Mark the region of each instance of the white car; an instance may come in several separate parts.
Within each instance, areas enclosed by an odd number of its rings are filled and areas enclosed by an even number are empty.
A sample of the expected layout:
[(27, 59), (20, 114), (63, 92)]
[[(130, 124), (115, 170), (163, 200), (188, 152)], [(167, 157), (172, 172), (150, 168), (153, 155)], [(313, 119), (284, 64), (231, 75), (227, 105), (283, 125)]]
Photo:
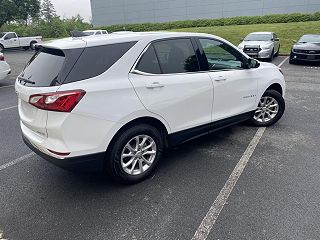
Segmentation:
[(284, 77), (279, 68), (269, 63), (262, 63), (250, 58), (227, 41), (219, 37), (207, 34), (158, 32), (148, 33), (109, 34), (109, 38), (70, 38), (43, 44), (17, 79), (15, 86), (19, 101), (19, 112), (23, 137), (26, 144), (39, 155), (57, 165), (68, 169), (103, 170), (120, 182), (134, 183), (145, 179), (155, 168), (165, 148), (249, 119), (254, 126), (270, 126), (280, 119), (285, 109), (285, 84)]
[(243, 41), (240, 43), (238, 47), (244, 52), (251, 57), (256, 58), (263, 59), (267, 59), (268, 61), (272, 61), (275, 56), (276, 58), (279, 54), (280, 48), (280, 40), (275, 32), (255, 32), (251, 33), (245, 37)]
[(5, 59), (4, 55), (0, 52), (0, 80), (1, 80), (5, 79), (7, 75), (11, 73), (11, 70), (9, 65), (5, 60)]
[(106, 35), (109, 33), (105, 30), (87, 30), (82, 32), (84, 33), (88, 36), (102, 35)]
[(0, 32), (0, 52), (1, 52), (5, 49), (9, 49), (22, 48), (26, 50), (30, 48), (34, 50), (37, 43), (41, 43), (42, 42), (42, 38), (41, 36), (29, 37), (20, 37), (14, 32)]

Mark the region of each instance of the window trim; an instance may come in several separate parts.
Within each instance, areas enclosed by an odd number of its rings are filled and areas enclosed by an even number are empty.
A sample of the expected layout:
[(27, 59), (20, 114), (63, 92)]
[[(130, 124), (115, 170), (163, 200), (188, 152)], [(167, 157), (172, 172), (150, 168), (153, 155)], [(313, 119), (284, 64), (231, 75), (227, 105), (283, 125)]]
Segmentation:
[[(203, 37), (197, 36), (196, 39), (196, 41), (201, 52), (203, 53), (201, 57), (205, 59), (202, 60), (206, 63), (206, 67), (209, 67), (209, 63), (203, 48), (201, 44), (200, 39), (204, 39), (211, 40), (223, 43), (236, 50), (237, 53), (239, 53), (239, 57), (241, 57), (241, 62), (246, 65), (248, 64), (248, 58), (244, 55), (236, 48), (232, 46), (226, 42), (219, 39), (214, 38), (210, 37)], [(250, 68), (234, 69), (228, 69), (212, 70), (208, 68), (207, 70), (204, 70), (204, 72), (216, 72), (235, 71), (240, 71), (247, 70)]]
[[(201, 69), (202, 69), (201, 63), (197, 51), (199, 49), (198, 45), (195, 40), (195, 37), (191, 36), (186, 36), (182, 37), (178, 36), (180, 37), (174, 37), (157, 39), (150, 42), (147, 45), (140, 54), (131, 69), (129, 73), (141, 75), (150, 76), (165, 76), (178, 75), (193, 74), (203, 72)], [(173, 73), (164, 73), (156, 74), (144, 72), (137, 69), (136, 68), (140, 60), (144, 54), (149, 48), (153, 43), (170, 40), (178, 40), (180, 39), (186, 39), (190, 40), (196, 57), (198, 62), (199, 70), (200, 71), (193, 72)], [(162, 70), (161, 66), (160, 64), (158, 55), (155, 49), (154, 48), (161, 72)]]

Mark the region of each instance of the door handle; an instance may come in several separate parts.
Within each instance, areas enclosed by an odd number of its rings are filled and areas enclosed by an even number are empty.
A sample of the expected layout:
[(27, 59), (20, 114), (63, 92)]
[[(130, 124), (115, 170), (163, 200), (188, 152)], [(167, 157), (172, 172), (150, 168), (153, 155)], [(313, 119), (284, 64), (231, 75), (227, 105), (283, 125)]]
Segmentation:
[(158, 83), (160, 82), (154, 82), (146, 86), (147, 90), (148, 89), (163, 88), (164, 86), (165, 85)]
[(227, 79), (227, 78), (222, 76), (218, 76), (218, 77), (214, 79), (214, 80), (218, 82), (222, 81), (226, 81)]

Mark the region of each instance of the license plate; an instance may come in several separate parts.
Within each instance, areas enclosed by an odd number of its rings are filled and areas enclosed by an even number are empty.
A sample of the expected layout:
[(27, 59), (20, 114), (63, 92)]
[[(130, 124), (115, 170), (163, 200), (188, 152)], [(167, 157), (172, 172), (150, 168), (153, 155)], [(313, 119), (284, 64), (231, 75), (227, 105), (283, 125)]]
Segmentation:
[(312, 60), (316, 59), (316, 56), (314, 55), (309, 55), (308, 54), (307, 59)]

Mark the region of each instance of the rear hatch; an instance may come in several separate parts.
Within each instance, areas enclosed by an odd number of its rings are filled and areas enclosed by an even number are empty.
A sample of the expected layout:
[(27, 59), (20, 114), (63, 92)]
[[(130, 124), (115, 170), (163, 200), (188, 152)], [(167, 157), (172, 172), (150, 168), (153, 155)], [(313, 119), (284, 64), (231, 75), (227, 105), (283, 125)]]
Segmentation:
[(24, 133), (33, 138), (34, 141), (39, 142), (47, 138), (46, 126), (48, 117), (48, 112), (44, 110), (35, 107), (29, 103), (30, 97), (37, 94), (56, 92), (59, 88), (70, 71), (74, 64), (81, 54), (84, 48), (75, 49), (72, 54), (68, 54), (68, 50), (64, 51), (59, 49), (55, 49), (51, 47), (41, 47), (30, 60), (23, 71), (18, 77), (15, 85), (18, 98), (18, 105), (21, 122), (21, 127)]

